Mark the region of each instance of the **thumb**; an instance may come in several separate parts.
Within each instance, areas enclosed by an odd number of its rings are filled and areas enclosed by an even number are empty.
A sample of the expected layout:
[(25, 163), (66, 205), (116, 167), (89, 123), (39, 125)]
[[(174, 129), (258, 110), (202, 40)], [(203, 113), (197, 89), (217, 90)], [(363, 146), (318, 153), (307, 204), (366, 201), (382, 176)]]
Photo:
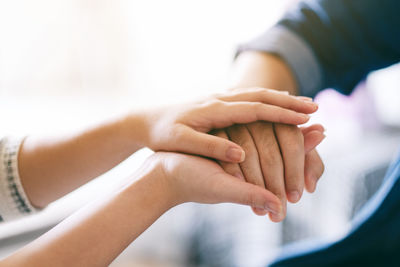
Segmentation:
[(244, 161), (245, 157), (245, 152), (240, 146), (229, 140), (221, 137), (214, 136), (210, 134), (198, 132), (188, 127), (189, 128), (185, 128), (184, 132), (179, 138), (178, 151), (181, 152), (199, 155), (223, 161), (228, 162), (238, 163)]
[(271, 213), (279, 215), (283, 212), (282, 206), (280, 200), (274, 194), (267, 190), (258, 186), (248, 183), (238, 179), (237, 178), (226, 173), (221, 173), (221, 179), (214, 179), (215, 183), (212, 188), (215, 190), (214, 194), (217, 198), (216, 201), (220, 203), (225, 202), (240, 204), (265, 210)]

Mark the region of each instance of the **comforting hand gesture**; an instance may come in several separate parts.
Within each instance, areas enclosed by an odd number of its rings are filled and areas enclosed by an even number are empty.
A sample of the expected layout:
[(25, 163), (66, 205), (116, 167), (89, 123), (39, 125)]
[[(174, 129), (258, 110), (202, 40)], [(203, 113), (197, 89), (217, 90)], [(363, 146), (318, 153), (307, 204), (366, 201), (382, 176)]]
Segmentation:
[[(276, 222), (285, 216), (284, 185), (301, 185), (296, 172), (286, 170), (292, 165), (286, 165), (287, 156), (285, 148), (278, 149), (261, 127), (267, 127), (272, 122), (289, 131), (298, 130), (297, 125), (307, 122), (309, 118), (307, 114), (317, 111), (317, 105), (305, 99), (266, 89), (254, 88), (217, 96), (195, 103), (150, 111), (130, 114), (71, 135), (55, 138), (26, 138), (19, 149), (18, 166), (22, 183), (29, 200), (38, 207), (42, 207), (109, 169), (141, 147), (146, 146), (156, 151), (122, 188), (95, 201), (59, 224), (46, 234), (8, 258), (0, 262), (0, 266), (52, 266), (56, 265), (71, 266), (108, 266), (117, 255), (166, 211), (174, 206), (185, 202), (216, 203), (229, 202), (251, 206), (258, 214), (268, 214)], [(321, 126), (312, 126), (303, 130), (300, 141), (287, 142), (288, 147), (295, 147), (294, 152), (303, 154), (321, 141)], [(279, 174), (282, 163), (269, 152), (283, 151), (285, 162), (285, 181)], [(240, 129), (254, 127), (255, 131), (248, 134)], [(225, 131), (215, 136), (210, 133), (225, 127)], [(285, 140), (277, 134), (279, 141)]]
[[(297, 202), (301, 197), (304, 187), (310, 192), (314, 192), (318, 178), (322, 175), (324, 168), (323, 164), (315, 148), (324, 138), (324, 128), (318, 124), (303, 128), (288, 124), (265, 122), (255, 122), (244, 125), (235, 125), (224, 130), (221, 130), (215, 133), (219, 137), (228, 139), (238, 144), (245, 149), (246, 156), (246, 160), (238, 164), (229, 163), (221, 161), (220, 163), (226, 172), (241, 178), (248, 182), (265, 188), (273, 193), (281, 200), (283, 207), (283, 212), (279, 215), (273, 214), (269, 214), (271, 220), (277, 222), (283, 220), (286, 214), (286, 205), (287, 199), (291, 202)], [(259, 215), (265, 215), (266, 211), (255, 208), (254, 206), (253, 211)]]
[(155, 151), (170, 151), (181, 152), (213, 158), (226, 162), (242, 162), (245, 158), (244, 149), (234, 142), (208, 134), (211, 130), (223, 128), (236, 124), (242, 124), (261, 121), (275, 122), (296, 125), (306, 123), (309, 118), (307, 114), (317, 111), (317, 105), (300, 97), (291, 96), (282, 92), (260, 88), (252, 88), (211, 97), (195, 103), (172, 107), (144, 113), (144, 126), (147, 130), (143, 141), (144, 145), (149, 147)]
[[(151, 169), (144, 172), (149, 173), (157, 173), (155, 181), (155, 188), (162, 188), (163, 201), (170, 207), (187, 202), (192, 202), (212, 204), (228, 202), (240, 204), (258, 208), (258, 209), (278, 215), (282, 212), (282, 205), (278, 198), (273, 194), (263, 188), (241, 180), (225, 172), (217, 162), (211, 160), (195, 156), (177, 153), (163, 152), (157, 152), (148, 159), (144, 166)], [(153, 192), (156, 197), (157, 192)]]

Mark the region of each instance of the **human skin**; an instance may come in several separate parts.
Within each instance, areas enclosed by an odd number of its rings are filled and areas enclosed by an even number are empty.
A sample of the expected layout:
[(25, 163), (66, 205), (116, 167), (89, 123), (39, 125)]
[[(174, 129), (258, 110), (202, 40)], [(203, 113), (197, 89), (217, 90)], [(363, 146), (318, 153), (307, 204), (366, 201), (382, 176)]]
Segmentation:
[[(309, 113), (316, 109), (315, 105), (296, 97), (260, 88), (255, 88), (217, 96), (191, 104), (146, 112), (134, 113), (72, 135), (51, 139), (26, 139), (19, 152), (19, 169), (22, 182), (28, 196), (34, 205), (43, 206), (116, 164), (134, 150), (146, 145), (155, 150), (173, 150), (228, 160), (226, 153), (232, 146), (240, 151), (240, 147), (224, 139), (207, 134), (211, 129), (227, 127), (235, 123), (246, 123), (262, 120), (268, 120), (298, 124), (305, 123), (309, 119), (305, 114), (296, 112), (287, 108)], [(137, 172), (128, 178), (120, 189), (94, 201), (68, 218), (39, 238), (0, 262), (0, 267), (39, 266), (108, 266), (118, 255), (159, 217), (172, 207), (187, 202), (206, 203), (210, 204), (228, 202), (251, 206), (272, 214), (280, 215), (283, 211), (282, 204), (276, 196), (264, 188), (246, 182), (225, 172), (215, 161), (194, 155), (166, 152), (158, 152), (148, 158)], [(244, 155), (241, 151), (239, 156), (231, 161), (240, 163)]]
[(273, 194), (265, 189), (240, 180), (228, 174), (214, 161), (196, 156), (167, 152), (157, 152), (149, 158), (137, 172), (130, 177), (120, 189), (108, 195), (97, 199), (68, 218), (39, 238), (21, 249), (14, 254), (0, 262), (0, 267), (41, 266), (107, 266), (132, 242), (159, 217), (171, 208), (184, 202), (215, 203), (230, 202), (239, 204), (255, 206), (278, 214), (282, 208), (279, 199)]
[[(320, 125), (314, 125), (305, 129), (292, 125), (267, 122), (256, 122), (245, 125), (238, 125), (216, 132), (215, 135), (224, 138), (229, 139), (243, 147), (246, 153), (246, 159), (239, 164), (221, 162), (222, 167), (229, 173), (241, 177), (249, 182), (268, 189), (281, 199), (284, 209), (283, 214), (277, 215), (270, 214), (270, 219), (275, 222), (282, 221), (285, 217), (287, 200), (294, 203), (300, 200), (304, 188), (309, 192), (315, 192), (317, 182), (324, 170), (324, 165), (316, 149), (307, 149), (309, 140), (314, 140), (310, 143), (320, 143), (324, 138), (324, 128)], [(229, 88), (236, 89), (257, 86), (285, 91), (293, 95), (298, 94), (296, 81), (292, 72), (285, 62), (277, 56), (268, 53), (248, 51), (240, 54), (235, 61), (232, 73), (232, 78)], [(253, 208), (254, 212), (259, 215), (265, 215), (265, 211)]]
[(192, 103), (170, 107), (155, 109), (148, 111), (132, 112), (92, 127), (74, 133), (53, 137), (42, 137), (28, 136), (23, 143), (19, 151), (18, 166), (21, 181), (27, 195), (32, 204), (37, 207), (43, 207), (110, 169), (142, 147), (148, 147), (156, 151), (173, 151), (193, 154), (235, 163), (243, 161), (245, 154), (240, 146), (228, 140), (207, 134), (211, 130), (215, 128), (223, 128), (236, 123), (246, 123), (261, 120), (298, 124), (308, 121), (308, 115), (303, 114), (313, 112), (316, 108), (315, 104), (303, 100), (299, 98), (260, 88), (253, 88), (211, 97)]

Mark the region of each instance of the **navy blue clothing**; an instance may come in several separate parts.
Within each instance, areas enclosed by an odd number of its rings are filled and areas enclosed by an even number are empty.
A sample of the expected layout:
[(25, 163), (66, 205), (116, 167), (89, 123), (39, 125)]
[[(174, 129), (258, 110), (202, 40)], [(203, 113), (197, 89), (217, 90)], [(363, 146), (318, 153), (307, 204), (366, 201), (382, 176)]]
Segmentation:
[[(300, 94), (314, 96), (320, 91), (326, 88), (333, 88), (344, 94), (350, 94), (358, 83), (366, 77), (369, 72), (400, 62), (400, 0), (311, 0), (301, 2), (286, 13), (276, 26), (239, 48), (239, 52), (247, 50), (255, 50), (275, 54), (285, 61), (296, 78)], [(342, 239), (334, 243), (319, 242), (307, 243), (303, 242), (286, 247), (283, 254), (272, 266), (276, 267), (293, 266), (400, 266), (400, 154), (387, 173), (386, 179), (373, 198), (369, 200), (353, 222), (352, 231)]]
[(310, 47), (320, 65), (322, 77), (319, 90), (326, 88), (333, 88), (348, 95), (360, 81), (371, 71), (389, 66), (400, 61), (400, 0), (317, 0), (313, 1), (304, 1), (297, 5), (284, 16), (279, 25), (287, 28), (303, 39)]
[(270, 265), (274, 267), (331, 266), (400, 266), (400, 158), (400, 154), (389, 169), (382, 185), (375, 195), (370, 199), (359, 213), (353, 222), (353, 230), (343, 239), (333, 243), (318, 244), (318, 243), (309, 245), (299, 243), (296, 247), (282, 255), (276, 262)]
[[(315, 0), (313, 1), (304, 1), (289, 11), (279, 23), (277, 27), (284, 27), (297, 36), (305, 43), (312, 53), (306, 53), (305, 67), (311, 66), (313, 71), (309, 73), (298, 71), (300, 60), (290, 60), (287, 56), (289, 52), (293, 54), (294, 47), (290, 45), (276, 53), (287, 61), (300, 81), (300, 88), (310, 95), (314, 95), (319, 91), (325, 88), (333, 88), (345, 94), (350, 94), (356, 85), (371, 71), (389, 66), (400, 61), (400, 0)], [(353, 222), (353, 228), (343, 239), (332, 243), (300, 243), (289, 247), (272, 266), (277, 267), (302, 266), (400, 266), (400, 155), (388, 170), (385, 181), (372, 199), (368, 201)], [(318, 79), (318, 86), (314, 86), (308, 79), (314, 74)], [(274, 46), (264, 50), (274, 52)], [(300, 47), (297, 51), (306, 51), (304, 47)], [(275, 40), (284, 40), (281, 36)], [(314, 60), (317, 64), (308, 64)], [(279, 33), (280, 36), (288, 33)]]

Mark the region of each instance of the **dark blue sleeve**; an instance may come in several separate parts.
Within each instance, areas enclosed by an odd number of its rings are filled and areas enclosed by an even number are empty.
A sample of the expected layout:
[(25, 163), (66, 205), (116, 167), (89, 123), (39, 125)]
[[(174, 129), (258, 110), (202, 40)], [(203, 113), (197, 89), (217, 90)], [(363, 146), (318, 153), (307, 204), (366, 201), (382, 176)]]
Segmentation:
[(389, 66), (400, 61), (400, 0), (315, 0), (313, 1), (304, 1), (295, 6), (282, 18), (278, 24), (287, 28), (300, 36), (311, 48), (321, 68), (322, 78), (320, 89), (327, 88), (333, 88), (348, 95), (357, 84), (371, 71)]

